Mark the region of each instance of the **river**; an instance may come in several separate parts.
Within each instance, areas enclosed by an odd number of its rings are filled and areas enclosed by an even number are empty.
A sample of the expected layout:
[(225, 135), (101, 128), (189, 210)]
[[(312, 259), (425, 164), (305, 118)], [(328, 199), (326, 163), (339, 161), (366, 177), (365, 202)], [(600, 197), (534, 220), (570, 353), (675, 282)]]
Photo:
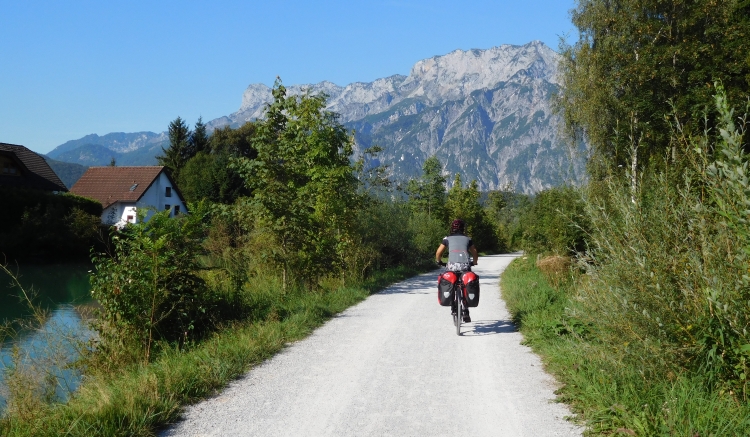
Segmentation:
[[(0, 407), (4, 406), (7, 395), (6, 371), (15, 361), (21, 364), (31, 383), (47, 384), (48, 393), (58, 400), (64, 400), (78, 387), (81, 377), (79, 370), (67, 367), (79, 356), (80, 348), (92, 334), (80, 315), (91, 308), (94, 302), (91, 298), (88, 271), (93, 267), (86, 263), (73, 264), (8, 266), (10, 270), (20, 274), (20, 281), (26, 291), (35, 293), (33, 302), (48, 311), (42, 326), (30, 329), (21, 323), (12, 323), (17, 333), (4, 343), (0, 351)], [(0, 272), (0, 320), (7, 322), (30, 319), (32, 312), (27, 303), (22, 300), (20, 290), (10, 286), (11, 280), (4, 272)]]

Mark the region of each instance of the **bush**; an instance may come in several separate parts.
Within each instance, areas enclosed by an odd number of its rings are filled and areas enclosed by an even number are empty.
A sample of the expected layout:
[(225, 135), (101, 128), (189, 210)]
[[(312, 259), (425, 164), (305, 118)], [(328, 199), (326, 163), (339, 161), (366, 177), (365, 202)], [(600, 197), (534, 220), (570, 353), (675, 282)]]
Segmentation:
[(588, 221), (584, 209), (584, 201), (578, 189), (570, 186), (561, 186), (542, 191), (536, 195), (531, 204), (521, 216), (522, 238), (521, 244), (524, 250), (531, 253), (573, 254), (585, 250)]
[[(92, 295), (101, 305), (102, 325), (98, 330), (104, 335), (105, 345), (108, 339), (118, 344), (132, 339), (139, 345), (144, 362), (148, 362), (154, 342), (160, 340), (185, 342), (208, 330), (212, 324), (211, 310), (216, 303), (216, 296), (205, 286), (205, 282), (199, 275), (200, 266), (198, 262), (204, 230), (205, 207), (201, 205), (192, 205), (192, 214), (170, 219), (168, 211), (157, 212), (146, 222), (129, 225), (120, 234), (113, 237), (115, 256), (100, 254), (93, 256), (95, 271), (91, 274)], [(106, 338), (107, 333), (113, 333), (113, 338)]]
[(78, 259), (87, 257), (98, 233), (102, 208), (99, 202), (71, 194), (55, 194), (43, 191), (0, 187), (0, 196), (3, 200), (3, 206), (0, 210), (0, 247), (4, 255), (12, 259), (28, 261), (48, 261)]
[(729, 390), (746, 400), (750, 353), (750, 278), (748, 274), (750, 197), (748, 160), (742, 149), (741, 133), (734, 126), (733, 116), (721, 94), (717, 98), (717, 108), (722, 121), (720, 137), (686, 138), (690, 166), (643, 174), (635, 192), (624, 178), (613, 177), (606, 181), (606, 197), (594, 200), (586, 207), (591, 220), (590, 248), (583, 263), (590, 279), (580, 291), (585, 310), (583, 315), (598, 324), (607, 343), (623, 350), (626, 358), (640, 367), (645, 377), (660, 378), (670, 372), (688, 371), (703, 375), (710, 387)]

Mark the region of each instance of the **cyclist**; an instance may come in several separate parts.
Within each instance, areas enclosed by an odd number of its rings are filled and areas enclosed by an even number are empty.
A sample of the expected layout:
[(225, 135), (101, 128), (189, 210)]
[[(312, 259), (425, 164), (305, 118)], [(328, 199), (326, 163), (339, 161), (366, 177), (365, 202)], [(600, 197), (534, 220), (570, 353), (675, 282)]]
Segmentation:
[[(477, 265), (478, 257), (478, 253), (471, 239), (465, 235), (465, 222), (459, 218), (452, 221), (450, 228), (450, 234), (443, 239), (436, 252), (436, 263), (442, 266), (447, 266), (442, 261), (442, 255), (447, 247), (449, 251), (448, 256), (447, 270), (464, 273), (463, 272), (471, 271), (471, 265)], [(471, 321), (468, 308), (464, 307), (465, 308), (462, 315), (463, 321), (467, 323)], [(452, 307), (453, 314), (457, 309)], [(473, 260), (470, 260), (469, 255), (473, 256)]]

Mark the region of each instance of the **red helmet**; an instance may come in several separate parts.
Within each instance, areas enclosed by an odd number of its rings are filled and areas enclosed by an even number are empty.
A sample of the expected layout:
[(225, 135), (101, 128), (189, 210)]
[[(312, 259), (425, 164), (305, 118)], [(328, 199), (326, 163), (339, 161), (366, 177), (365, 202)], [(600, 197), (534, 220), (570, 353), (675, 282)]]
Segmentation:
[(465, 222), (460, 219), (456, 219), (452, 221), (450, 228), (451, 233), (464, 233), (465, 231)]

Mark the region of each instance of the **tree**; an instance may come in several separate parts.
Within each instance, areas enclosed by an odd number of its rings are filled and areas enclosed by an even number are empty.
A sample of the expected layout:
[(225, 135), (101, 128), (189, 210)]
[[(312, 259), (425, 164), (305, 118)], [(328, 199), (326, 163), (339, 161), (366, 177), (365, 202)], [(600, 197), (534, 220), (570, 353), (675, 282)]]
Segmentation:
[(259, 214), (258, 221), (266, 233), (265, 244), (270, 245), (267, 257), (282, 267), (284, 285), (288, 282), (290, 270), (311, 279), (340, 271), (344, 268), (346, 248), (351, 240), (350, 235), (356, 210), (356, 182), (350, 160), (353, 150), (353, 139), (338, 121), (338, 115), (325, 110), (326, 96), (315, 95), (287, 96), (285, 88), (278, 79), (272, 90), (274, 100), (267, 108), (265, 120), (258, 123), (252, 143), (257, 153), (257, 159), (240, 158), (235, 160), (236, 166), (253, 192), (252, 201)]
[(419, 180), (412, 179), (408, 182), (407, 191), (413, 210), (426, 213), (428, 217), (437, 219), (443, 221), (447, 221), (447, 215), (445, 207), (446, 199), (446, 182), (447, 178), (442, 174), (442, 167), (438, 159), (434, 155), (426, 160), (423, 166), (423, 173)]
[(192, 155), (190, 155), (190, 144), (191, 132), (186, 122), (178, 116), (175, 120), (170, 123), (168, 130), (170, 144), (167, 149), (162, 148), (163, 155), (156, 157), (159, 164), (166, 167), (174, 179), (178, 179), (180, 171), (185, 164)]
[(456, 174), (453, 185), (447, 196), (446, 208), (450, 217), (463, 219), (466, 223), (466, 233), (472, 237), (474, 243), (478, 250), (482, 251), (487, 250), (495, 250), (497, 245), (497, 239), (489, 218), (481, 204), (477, 181), (473, 180), (467, 188), (463, 188), (462, 180), (459, 174)]
[[(593, 173), (624, 167), (636, 170), (650, 164), (654, 159), (668, 156), (673, 159), (681, 152), (670, 139), (671, 123), (678, 121), (687, 132), (702, 132), (703, 110), (715, 92), (713, 82), (719, 80), (726, 87), (731, 103), (736, 105), (747, 101), (750, 78), (750, 2), (737, 0), (617, 0), (580, 0), (571, 17), (579, 32), (579, 39), (575, 46), (563, 46), (562, 76), (563, 80), (559, 103), (569, 134), (586, 137), (594, 148)], [(708, 121), (710, 127), (716, 123), (711, 116)]]
[(190, 142), (189, 140), (190, 148), (189, 154), (191, 157), (202, 152), (207, 152), (210, 150), (209, 139), (206, 126), (202, 121), (202, 117), (200, 117), (196, 123), (193, 131), (190, 135)]
[(211, 136), (207, 138), (205, 144), (200, 139), (205, 133), (205, 125), (199, 120), (191, 137), (193, 145), (198, 152), (187, 160), (179, 174), (178, 182), (182, 193), (189, 201), (207, 199), (213, 202), (228, 204), (234, 203), (240, 196), (247, 196), (251, 194), (237, 170), (230, 165), (232, 158), (244, 157), (253, 160), (257, 154), (251, 143), (255, 133), (256, 127), (254, 123), (247, 123), (239, 128), (233, 130), (229, 125), (215, 130)]

